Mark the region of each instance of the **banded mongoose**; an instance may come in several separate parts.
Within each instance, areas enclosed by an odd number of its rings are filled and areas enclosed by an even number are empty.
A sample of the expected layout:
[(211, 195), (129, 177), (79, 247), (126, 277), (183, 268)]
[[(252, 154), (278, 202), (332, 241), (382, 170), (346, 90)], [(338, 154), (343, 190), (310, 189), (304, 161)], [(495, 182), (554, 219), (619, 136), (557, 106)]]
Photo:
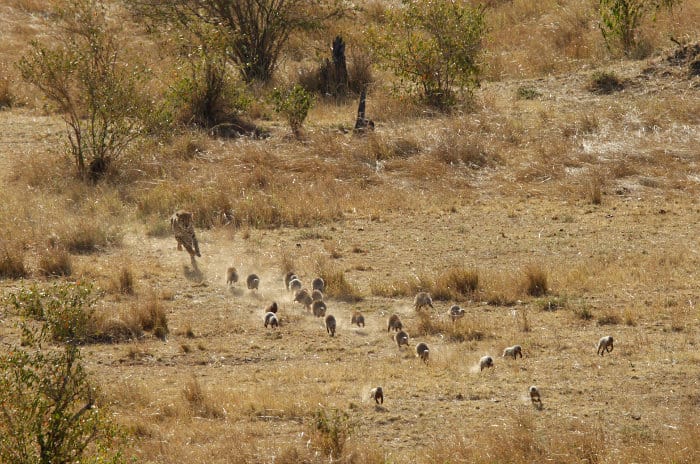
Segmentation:
[(464, 309), (457, 305), (453, 305), (450, 309), (449, 314), (453, 322), (463, 317), (464, 317), (465, 313)]
[(258, 275), (254, 274), (250, 274), (247, 278), (246, 280), (247, 288), (251, 290), (257, 290), (259, 286), (260, 279)]
[(351, 320), (351, 324), (356, 324), (359, 328), (360, 326), (364, 328), (365, 324), (364, 316), (358, 311), (355, 311), (352, 316)]
[(421, 342), (416, 345), (415, 351), (416, 349), (416, 356), (417, 356), (425, 363), (427, 363), (429, 359), (429, 349), (427, 344), (423, 342)]
[(324, 298), (324, 296), (322, 292), (318, 290), (314, 289), (311, 294), (311, 297), (313, 301), (323, 300)]
[(316, 300), (318, 301), (313, 301), (311, 305), (312, 310), (312, 314), (316, 317), (324, 317), (326, 312), (327, 308), (326, 304), (322, 301)]
[(229, 286), (237, 282), (238, 282), (239, 277), (237, 271), (235, 267), (232, 266), (227, 269), (226, 278), (226, 282)]
[(372, 388), (370, 391), (370, 398), (374, 399), (377, 405), (378, 404), (383, 404), (383, 391), (381, 386), (377, 386), (379, 387)]
[(417, 311), (422, 308), (427, 307), (433, 308), (432, 299), (429, 293), (425, 292), (420, 292), (416, 294), (414, 301), (414, 306)]
[(273, 312), (269, 312), (265, 314), (264, 320), (264, 324), (265, 328), (267, 328), (269, 324), (272, 328), (275, 328), (279, 326), (279, 322), (277, 317), (275, 313)]
[(522, 358), (523, 357), (522, 353), (522, 349), (520, 345), (513, 345), (515, 346), (505, 348), (502, 357), (513, 357), (513, 359), (516, 359), (518, 355)]
[(311, 310), (311, 304), (314, 302), (306, 289), (302, 289), (297, 291), (295, 295), (294, 301), (302, 304), (307, 310)]
[(325, 323), (327, 331), (332, 337), (335, 335), (336, 327), (336, 320), (334, 316), (332, 315), (327, 315), (325, 319)]
[(490, 356), (484, 356), (479, 360), (480, 371), (483, 371), (484, 368), (491, 368), (494, 366), (492, 357)]
[(396, 331), (400, 331), (402, 328), (402, 324), (400, 319), (398, 315), (396, 314), (392, 314), (388, 320), (388, 327), (387, 332), (390, 332), (392, 329)]
[(542, 404), (541, 400), (540, 393), (537, 387), (533, 385), (529, 387), (529, 395), (532, 403), (541, 408)]
[(610, 353), (613, 349), (613, 336), (604, 336), (599, 340), (597, 348), (597, 352), (600, 356), (604, 356), (605, 352)]
[(325, 288), (325, 281), (320, 277), (318, 277), (312, 280), (312, 289), (314, 290), (318, 290), (321, 292), (323, 292)]
[(410, 346), (409, 345), (409, 336), (404, 330), (397, 332), (394, 336), (394, 340), (395, 340), (397, 344), (399, 349), (400, 349), (402, 345)]
[(276, 302), (272, 302), (265, 310), (266, 313), (270, 312), (275, 313), (279, 312), (278, 311), (278, 306)]
[(296, 292), (302, 289), (303, 287), (302, 283), (298, 278), (294, 277), (289, 283), (288, 289), (292, 292)]
[(297, 278), (296, 274), (293, 272), (287, 272), (284, 277), (284, 285), (286, 289), (289, 289), (289, 285), (290, 281), (294, 278)]

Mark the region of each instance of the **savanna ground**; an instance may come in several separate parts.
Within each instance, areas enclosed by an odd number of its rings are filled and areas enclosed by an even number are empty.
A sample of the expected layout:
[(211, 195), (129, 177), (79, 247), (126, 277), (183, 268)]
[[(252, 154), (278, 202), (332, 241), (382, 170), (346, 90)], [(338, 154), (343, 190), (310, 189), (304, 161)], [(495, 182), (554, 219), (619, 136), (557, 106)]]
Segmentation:
[[(337, 129), (352, 126), (356, 102), (318, 104), (310, 115), (303, 143), (290, 139), (282, 122), (267, 120), (272, 136), (264, 140), (225, 140), (187, 132), (164, 144), (145, 144), (125, 165), (121, 175), (96, 187), (71, 179), (60, 151), (65, 129), (60, 119), (30, 102), (0, 112), (1, 226), (4, 252), (23, 255), (28, 279), (1, 281), (5, 294), (31, 282), (47, 284), (39, 271), (51, 233), (65, 241), (86, 229), (96, 236), (97, 251), (71, 254), (71, 280), (93, 281), (104, 290), (97, 307), (102, 318), (116, 318), (147, 305), (164, 309), (169, 333), (165, 341), (148, 333), (134, 341), (83, 346), (83, 358), (101, 391), (99, 402), (128, 433), (124, 454), (140, 462), (327, 462), (329, 453), (342, 462), (700, 462), (700, 326), (699, 291), (700, 77), (687, 71), (697, 53), (679, 57), (671, 47), (638, 61), (600, 61), (591, 38), (559, 59), (538, 39), (514, 48), (492, 31), (490, 76), (476, 92), (473, 112), (423, 116), (421, 109), (379, 90), (367, 103), (378, 130), (362, 138)], [(295, 270), (307, 286), (316, 275), (326, 276), (328, 311), (339, 321), (336, 337), (328, 337), (322, 322), (293, 302), (281, 279), (287, 270)], [(181, 206), (208, 220), (197, 228), (202, 253), (197, 273), (168, 232), (167, 216)], [(516, 2), (517, 7), (494, 16), (501, 24), (529, 22), (551, 33), (547, 9)], [(17, 51), (32, 25), (17, 1), (0, 12), (13, 27), (8, 40)], [(596, 69), (615, 73), (625, 89), (605, 95), (590, 91), (591, 76)], [(5, 307), (0, 315), (0, 339), (4, 348), (18, 341), (17, 317)], [(399, 314), (412, 342), (399, 351), (385, 329), (390, 314)], [(228, 289), (224, 273), (233, 264), (244, 279), (251, 272), (261, 276), (260, 291), (248, 291), (243, 281)], [(417, 290), (433, 292), (435, 309), (420, 317), (411, 304)], [(280, 306), (281, 328), (263, 329), (263, 309), (274, 299)], [(691, 2), (668, 24), (697, 24), (698, 6)], [(596, 341), (605, 334), (616, 338), (613, 353), (596, 356)], [(478, 288), (471, 293), (454, 290), (463, 275), (478, 276)], [(416, 358), (412, 347), (422, 340), (431, 346), (427, 366)], [(541, 388), (543, 409), (533, 408), (526, 393), (531, 384)], [(502, 349), (517, 343), (523, 346), (524, 359), (502, 359)], [(453, 303), (463, 306), (467, 315), (453, 326), (446, 312)], [(369, 389), (381, 384), (386, 402), (378, 407), (369, 397)], [(478, 359), (487, 353), (495, 358), (495, 368), (479, 372)], [(349, 320), (356, 309), (365, 313), (366, 328), (352, 327)], [(527, 285), (546, 279), (546, 295), (532, 296)], [(120, 277), (125, 271), (133, 277), (133, 295), (122, 291)], [(317, 431), (318, 414), (327, 414), (331, 431)], [(569, 4), (569, 27), (582, 14)]]

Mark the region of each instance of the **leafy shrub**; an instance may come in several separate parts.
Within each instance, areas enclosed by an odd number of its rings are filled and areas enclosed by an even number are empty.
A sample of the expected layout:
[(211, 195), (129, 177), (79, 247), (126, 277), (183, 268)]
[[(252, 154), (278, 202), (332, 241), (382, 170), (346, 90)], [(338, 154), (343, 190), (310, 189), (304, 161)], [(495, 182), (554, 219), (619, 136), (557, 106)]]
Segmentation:
[(96, 294), (91, 283), (57, 283), (45, 289), (40, 288), (35, 285), (28, 288), (22, 288), (6, 297), (7, 304), (21, 315), (45, 322), (53, 340), (74, 343), (83, 343), (90, 340), (94, 328), (93, 307), (96, 301)]
[(314, 97), (299, 84), (295, 84), (292, 88), (287, 90), (275, 89), (271, 95), (271, 100), (274, 106), (275, 111), (285, 117), (295, 137), (299, 138), (301, 135), (301, 128), (308, 115), (309, 110), (314, 106)]
[(0, 405), (0, 462), (20, 464), (91, 462), (117, 463), (123, 462), (113, 440), (118, 436), (118, 430), (110, 423), (109, 414), (105, 409), (94, 407), (96, 393), (82, 364), (80, 352), (77, 346), (69, 343), (59, 350), (48, 350), (41, 348), (45, 332), (33, 332), (23, 327), (23, 340), (26, 347), (13, 347), (0, 353), (0, 390), (3, 396)]
[(534, 88), (525, 86), (521, 86), (517, 88), (516, 94), (517, 98), (523, 100), (533, 100), (538, 98), (542, 96), (541, 92)]
[(613, 51), (619, 47), (626, 56), (633, 56), (638, 49), (639, 41), (639, 29), (645, 17), (650, 13), (656, 12), (663, 7), (670, 9), (683, 0), (599, 0), (600, 29), (609, 51)]
[(189, 70), (189, 75), (181, 79), (175, 84), (172, 97), (172, 102), (176, 108), (178, 121), (184, 124), (207, 128), (211, 128), (221, 123), (235, 119), (251, 105), (251, 99), (242, 85), (237, 85), (227, 69), (225, 55), (216, 51), (206, 52), (200, 48), (199, 52), (189, 55), (185, 65)]
[(313, 445), (325, 455), (333, 459), (339, 458), (342, 454), (346, 443), (352, 432), (352, 427), (350, 423), (348, 414), (339, 410), (334, 408), (329, 410), (322, 408), (315, 412), (312, 423), (310, 433)]
[(37, 87), (60, 112), (69, 128), (68, 139), (78, 175), (83, 179), (97, 181), (107, 173), (114, 160), (118, 159), (130, 143), (139, 136), (143, 120), (147, 119), (146, 113), (151, 112), (152, 105), (144, 105), (136, 84), (146, 75), (143, 71), (122, 65), (119, 56), (119, 46), (107, 29), (105, 6), (97, 0), (76, 0), (64, 3), (65, 8), (58, 8), (53, 12), (62, 32), (52, 44), (33, 42), (28, 54), (21, 58), (18, 65), (24, 80)]
[(439, 109), (448, 109), (456, 103), (454, 88), (470, 93), (472, 88), (476, 85), (479, 71), (477, 62), (485, 29), (484, 7), (473, 8), (465, 3), (447, 0), (415, 0), (388, 11), (386, 27), (381, 32), (375, 31), (369, 37), (381, 66), (388, 68), (402, 80), (411, 81), (419, 90), (420, 97), (428, 104)]
[(593, 74), (587, 88), (591, 92), (601, 94), (609, 94), (614, 92), (624, 90), (624, 83), (618, 78), (616, 74), (612, 72), (598, 71), (593, 73)]

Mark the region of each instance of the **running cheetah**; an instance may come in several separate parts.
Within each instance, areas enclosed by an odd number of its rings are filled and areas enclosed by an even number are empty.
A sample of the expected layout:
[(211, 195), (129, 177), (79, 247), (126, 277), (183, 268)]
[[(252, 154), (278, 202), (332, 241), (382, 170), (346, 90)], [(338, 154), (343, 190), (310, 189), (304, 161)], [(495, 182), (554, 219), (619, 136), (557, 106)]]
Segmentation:
[(179, 210), (172, 215), (170, 219), (171, 226), (178, 244), (176, 249), (181, 250), (184, 245), (184, 247), (193, 259), (196, 254), (197, 257), (201, 257), (197, 239), (195, 235), (193, 220), (193, 214), (187, 211)]

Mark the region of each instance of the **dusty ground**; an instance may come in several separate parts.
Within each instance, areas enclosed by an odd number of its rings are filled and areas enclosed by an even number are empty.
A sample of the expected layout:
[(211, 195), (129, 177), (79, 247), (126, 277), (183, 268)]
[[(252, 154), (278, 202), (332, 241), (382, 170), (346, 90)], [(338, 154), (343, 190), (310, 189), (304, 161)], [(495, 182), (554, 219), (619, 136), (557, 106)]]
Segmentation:
[[(315, 410), (336, 408), (347, 413), (354, 428), (349, 446), (358, 451), (375, 451), (387, 462), (433, 462), (429, 454), (446, 436), (476, 443), (475, 433), (509, 433), (514, 423), (526, 423), (540, 431), (555, 426), (590, 438), (601, 462), (619, 462), (651, 455), (657, 446), (672, 447), (689, 434), (697, 437), (700, 400), (698, 235), (698, 114), (664, 120), (674, 111), (663, 103), (698, 98), (697, 81), (666, 79), (655, 74), (652, 62), (652, 71), (624, 67), (633, 83), (621, 96), (597, 96), (583, 90), (588, 75), (486, 85), (481, 98), (490, 103), (472, 118), (494, 119), (494, 111), (506, 110), (522, 130), (561, 130), (561, 125), (542, 123), (543, 114), (578, 112), (585, 106), (600, 118), (598, 131), (580, 136), (561, 167), (552, 158), (532, 159), (515, 156), (526, 147), (517, 143), (500, 164), (469, 179), (470, 185), (426, 211), (414, 213), (347, 211), (344, 220), (314, 228), (240, 231), (198, 230), (203, 257), (197, 261), (201, 275), (194, 275), (186, 252), (176, 252), (175, 239), (148, 237), (138, 221), (126, 225), (124, 246), (100, 254), (75, 257), (79, 275), (105, 282), (114, 277), (117, 266), (128, 265), (136, 276), (136, 296), (106, 295), (100, 311), (122, 311), (155, 295), (166, 308), (170, 333), (166, 342), (149, 336), (133, 343), (85, 346), (84, 357), (117, 421), (134, 433), (126, 453), (141, 462), (274, 462), (288, 456), (289, 449), (312, 447), (309, 424)], [(372, 282), (400, 282), (438, 274), (453, 265), (479, 270), (482, 289), (472, 300), (460, 302), (468, 314), (460, 323), (480, 328), (486, 336), (481, 340), (453, 342), (442, 334), (411, 338), (411, 349), (397, 349), (385, 328), (391, 313), (399, 314), (409, 335), (419, 322), (410, 296), (394, 299), (372, 296)], [(341, 270), (364, 298), (357, 304), (328, 300), (329, 312), (339, 320), (337, 336), (328, 337), (322, 323), (296, 304), (282, 285), (281, 255), (291, 256), (307, 286), (319, 255)], [(12, 180), (23, 156), (42, 156), (62, 128), (58, 119), (33, 115), (27, 110), (0, 111), (2, 188), (19, 188)], [(606, 178), (601, 205), (592, 205), (585, 192), (587, 174), (594, 168), (617, 166), (623, 161), (635, 165), (633, 174)], [(545, 270), (549, 278), (549, 296), (535, 299), (516, 290), (530, 264)], [(259, 292), (225, 285), (225, 268), (234, 264), (242, 276), (255, 272), (262, 278)], [(192, 411), (182, 392), (195, 380), (203, 388), (205, 409)], [(281, 328), (263, 329), (263, 309), (273, 300), (280, 304)], [(660, 126), (649, 128), (643, 111), (633, 110), (644, 99), (656, 101)], [(535, 86), (544, 96), (536, 102), (516, 101), (509, 97), (521, 85)], [(597, 357), (594, 345), (603, 334), (615, 337), (614, 352)], [(541, 389), (544, 408), (535, 411), (527, 397), (527, 388), (535, 383)], [(508, 361), (500, 356), (504, 346), (522, 344), (525, 358)], [(1, 318), (0, 335), (6, 343), (14, 338), (13, 318), (6, 314)], [(431, 348), (430, 363), (424, 366), (411, 350), (421, 340)], [(515, 293), (514, 305), (487, 305), (489, 295)], [(369, 389), (379, 384), (384, 388), (385, 403), (377, 407), (369, 398)], [(432, 317), (443, 320), (454, 301), (436, 301)], [(479, 372), (477, 360), (488, 353), (495, 358), (495, 369)], [(551, 458), (560, 462), (581, 462), (575, 449)], [(365, 313), (366, 328), (350, 326), (353, 310)], [(692, 462), (699, 460), (697, 447), (678, 452)], [(563, 306), (556, 311), (544, 311), (548, 300)], [(601, 324), (604, 315), (618, 317), (616, 324)], [(585, 309), (593, 315), (588, 321), (576, 315)], [(7, 291), (18, 282), (2, 282)]]

